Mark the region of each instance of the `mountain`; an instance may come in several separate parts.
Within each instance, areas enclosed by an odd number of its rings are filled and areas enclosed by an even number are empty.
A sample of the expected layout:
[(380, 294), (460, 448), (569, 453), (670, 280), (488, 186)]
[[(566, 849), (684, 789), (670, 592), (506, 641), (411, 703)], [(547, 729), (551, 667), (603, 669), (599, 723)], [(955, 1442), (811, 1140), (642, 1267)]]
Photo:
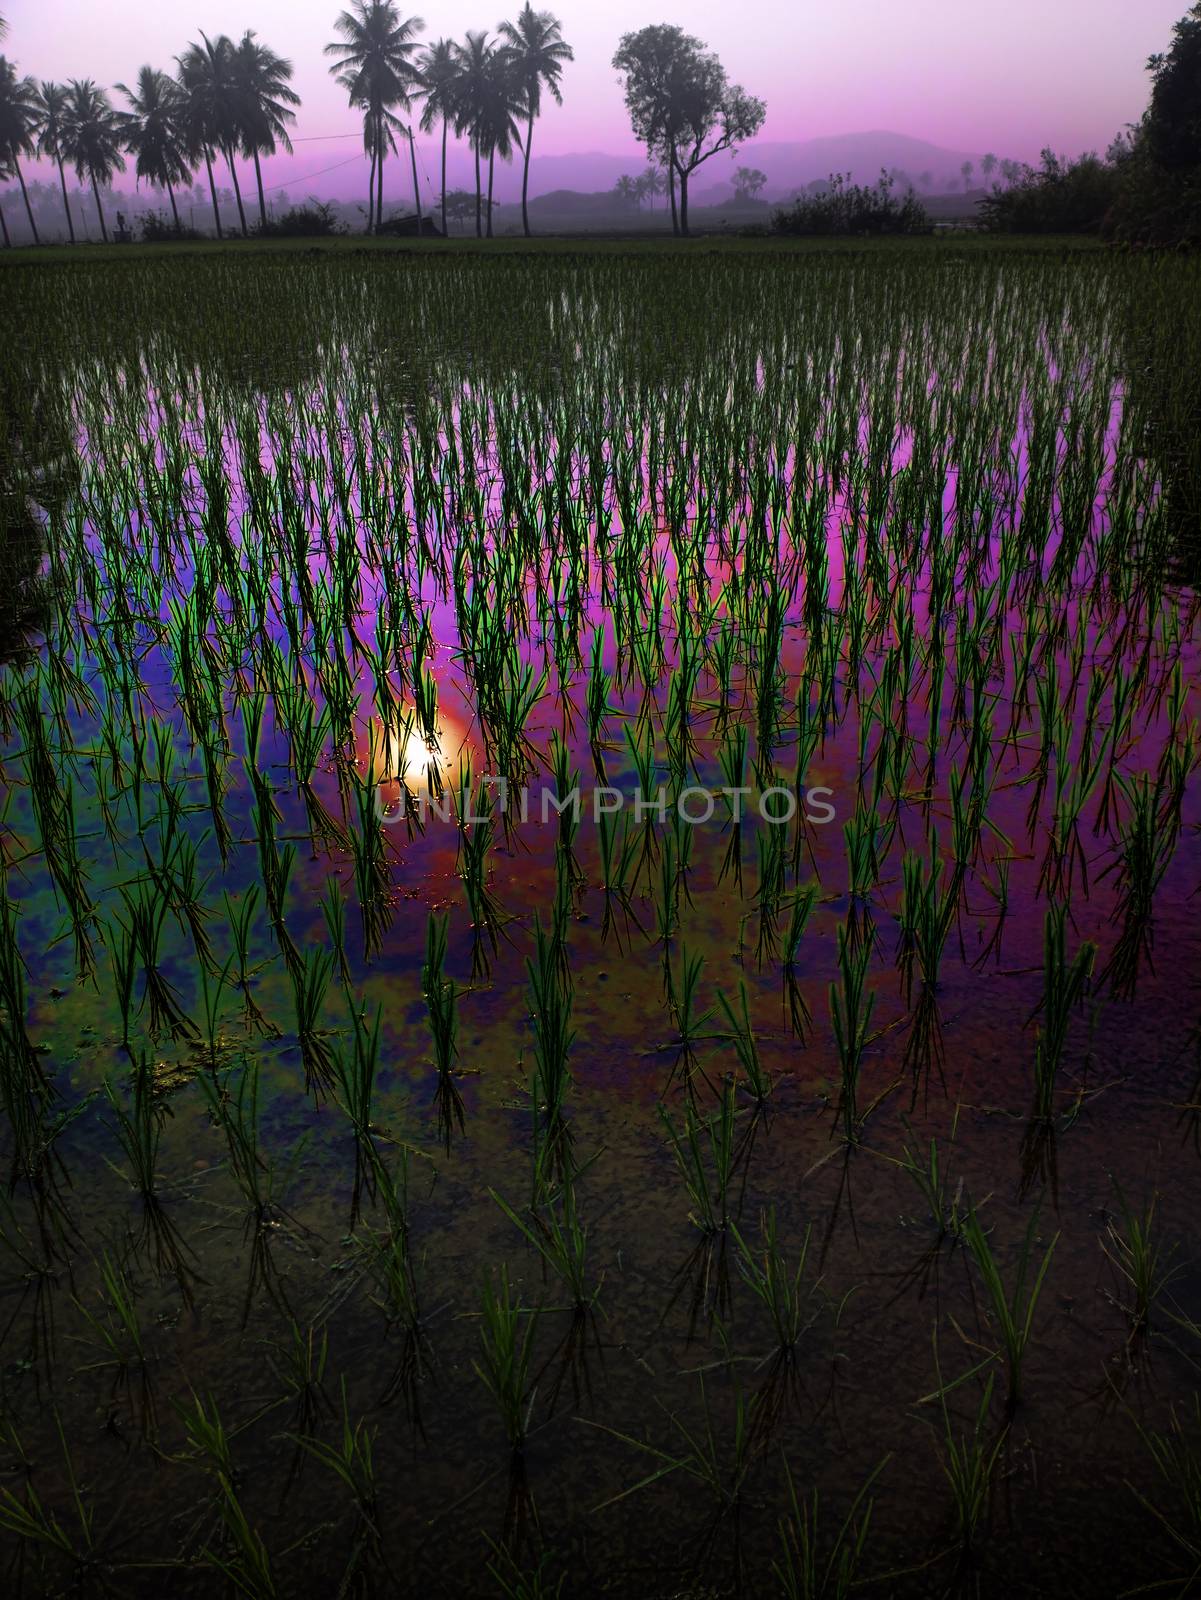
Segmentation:
[(700, 201), (700, 180), (705, 183), (703, 203), (714, 204), (730, 197), (733, 171), (740, 166), (756, 167), (767, 175), (764, 197), (779, 199), (836, 172), (850, 173), (854, 182), (874, 182), (882, 170), (903, 170), (917, 183), (922, 174), (930, 172), (932, 189), (941, 189), (951, 177), (960, 182), (963, 163), (970, 160), (979, 170), (980, 153), (950, 150), (921, 139), (882, 130), (868, 132), (787, 142), (759, 141), (743, 146), (736, 157), (717, 156), (700, 168), (692, 185)]

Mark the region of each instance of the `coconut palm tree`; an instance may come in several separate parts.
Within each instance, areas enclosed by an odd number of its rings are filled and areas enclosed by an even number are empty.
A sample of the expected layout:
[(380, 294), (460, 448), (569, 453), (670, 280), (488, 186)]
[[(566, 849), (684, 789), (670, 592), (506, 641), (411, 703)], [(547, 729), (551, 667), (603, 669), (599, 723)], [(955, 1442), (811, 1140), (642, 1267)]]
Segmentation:
[(540, 113), (543, 87), (549, 91), (557, 104), (563, 104), (559, 83), (564, 63), (574, 59), (573, 49), (562, 39), (561, 23), (549, 12), (536, 12), (528, 0), (514, 23), (502, 22), (498, 30), (509, 51), (513, 76), (523, 95), (526, 124), (524, 147), (522, 198), (523, 229), (526, 236), (531, 234), (528, 216), (528, 190), (530, 155), (534, 121)]
[(181, 83), (189, 99), (188, 122), (206, 155), (211, 184), (211, 152), (219, 149), (227, 161), (237, 206), (242, 234), (247, 232), (245, 212), (234, 157), (243, 139), (245, 120), (234, 61), (234, 46), (225, 34), (212, 41), (202, 33), (200, 45), (192, 42), (178, 59)]
[(522, 140), (516, 118), (526, 111), (525, 97), (513, 74), (511, 50), (492, 43), (484, 32), (468, 32), (464, 44), (457, 47), (461, 91), (457, 103), (456, 131), (469, 137), (475, 156), (477, 210), (476, 233), (482, 235), (483, 192), (481, 166), (483, 155), (488, 156), (487, 236), (492, 237), (494, 167), (497, 154), (509, 161), (514, 147), (521, 148)]
[(461, 87), (459, 62), (455, 43), (446, 39), (440, 39), (425, 49), (421, 61), (424, 104), (420, 124), (423, 132), (432, 133), (436, 121), (441, 121), (441, 219), (443, 235), (447, 232), (447, 195), (446, 186), (448, 129), (456, 120)]
[(75, 242), (73, 219), (69, 203), (61, 144), (63, 121), (67, 100), (67, 88), (54, 82), (44, 81), (39, 86), (37, 94), (38, 125), (37, 152), (39, 156), (54, 161), (58, 170), (70, 241)]
[(181, 226), (173, 187), (190, 184), (193, 170), (184, 120), (185, 95), (179, 84), (166, 73), (145, 65), (139, 71), (136, 90), (119, 83), (115, 86), (129, 99), (132, 110), (124, 119), (125, 145), (135, 157), (137, 179), (146, 178), (154, 187), (166, 188), (176, 229)]
[(92, 80), (72, 80), (69, 85), (61, 138), (64, 157), (71, 162), (80, 181), (87, 175), (91, 183), (103, 239), (107, 242), (108, 236), (99, 190), (100, 183), (108, 184), (115, 173), (126, 169), (122, 149), (125, 136), (124, 117), (112, 108), (107, 96)]
[[(2, 238), (4, 248), (8, 249), (12, 248), (12, 241), (8, 230), (7, 221), (4, 214), (2, 199), (0, 197), (0, 238)], [(5, 157), (0, 153), (0, 182), (7, 182), (13, 175)]]
[(486, 33), (468, 31), (463, 44), (455, 46), (459, 84), (455, 112), (456, 134), (468, 136), (474, 154), (476, 210), (476, 237), (482, 236), (481, 144), (479, 134), (479, 109), (483, 101), (490, 67), (489, 62), (494, 49)]
[[(364, 111), (364, 144), (371, 158), (371, 191), (368, 220), (369, 232), (382, 221), (384, 163), (389, 149), (394, 149), (395, 118), (388, 119), (394, 106), (409, 107), (418, 75), (411, 59), (417, 47), (416, 35), (425, 27), (421, 17), (402, 18), (393, 0), (353, 0), (352, 7), (339, 15), (334, 26), (341, 38), (325, 46), (325, 54), (334, 59), (329, 72), (347, 92), (351, 105)], [(416, 180), (415, 154), (409, 129), (411, 152)]]
[(233, 51), (234, 70), (238, 91), (242, 148), (253, 157), (258, 193), (261, 226), (266, 227), (267, 219), (260, 156), (274, 154), (278, 145), (291, 154), (293, 148), (287, 129), (295, 122), (295, 113), (289, 108), (300, 104), (300, 97), (290, 88), (293, 66), (257, 40), (253, 30), (248, 30)]
[(515, 147), (520, 151), (523, 143), (517, 118), (525, 113), (526, 99), (524, 88), (514, 75), (514, 57), (506, 46), (491, 51), (483, 84), (483, 93), (476, 112), (476, 128), (480, 146), (488, 155), (487, 236), (493, 236), (493, 195), (495, 160), (498, 155), (507, 162), (512, 159)]
[(28, 193), (20, 166), (20, 156), (36, 156), (36, 134), (39, 117), (37, 83), (30, 77), (19, 78), (14, 64), (0, 55), (0, 158), (7, 175), (17, 177), (34, 241), (40, 243)]
[(223, 234), (213, 162), (219, 143), (218, 108), (208, 90), (207, 75), (200, 70), (198, 63), (184, 55), (176, 59), (179, 70), (178, 80), (182, 96), (181, 127), (189, 160), (195, 162), (204, 161), (213, 212), (216, 237), (221, 240)]

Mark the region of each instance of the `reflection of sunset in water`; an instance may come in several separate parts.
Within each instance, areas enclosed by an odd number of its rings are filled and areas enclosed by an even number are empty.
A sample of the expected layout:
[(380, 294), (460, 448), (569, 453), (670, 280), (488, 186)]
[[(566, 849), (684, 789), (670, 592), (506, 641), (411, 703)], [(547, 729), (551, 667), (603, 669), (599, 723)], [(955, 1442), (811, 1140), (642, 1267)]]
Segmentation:
[(398, 709), (396, 723), (390, 726), (377, 716), (372, 716), (361, 732), (356, 754), (362, 762), (368, 763), (385, 801), (390, 804), (399, 800), (402, 784), (414, 799), (434, 797), (457, 783), (461, 759), (474, 754), (465, 723), (444, 708), (439, 708), (436, 740), (428, 740), (421, 730), (412, 707)]

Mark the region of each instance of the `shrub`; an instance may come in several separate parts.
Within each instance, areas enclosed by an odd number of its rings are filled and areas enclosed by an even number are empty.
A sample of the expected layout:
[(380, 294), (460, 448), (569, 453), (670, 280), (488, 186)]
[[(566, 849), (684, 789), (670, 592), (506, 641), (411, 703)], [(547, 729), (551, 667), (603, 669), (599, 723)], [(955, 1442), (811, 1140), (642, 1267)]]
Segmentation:
[(893, 195), (894, 180), (883, 172), (875, 187), (850, 184), (849, 174), (834, 174), (822, 191), (801, 196), (789, 207), (777, 210), (772, 217), (771, 228), (777, 234), (792, 236), (891, 235), (927, 233), (931, 231), (930, 218), (912, 190), (907, 190), (901, 199)]
[(1025, 167), (1010, 188), (993, 190), (980, 204), (981, 225), (993, 233), (1067, 234), (1100, 233), (1120, 194), (1119, 168), (1091, 153), (1071, 162), (1056, 156), (1050, 149), (1043, 149), (1040, 168)]
[(138, 224), (143, 241), (155, 243), (176, 240), (194, 240), (202, 237), (199, 230), (175, 221), (169, 213), (147, 210), (140, 218)]
[(312, 197), (305, 206), (294, 206), (281, 216), (254, 230), (257, 236), (271, 238), (296, 237), (332, 237), (342, 235), (348, 231), (344, 225), (338, 221), (331, 203), (318, 201)]

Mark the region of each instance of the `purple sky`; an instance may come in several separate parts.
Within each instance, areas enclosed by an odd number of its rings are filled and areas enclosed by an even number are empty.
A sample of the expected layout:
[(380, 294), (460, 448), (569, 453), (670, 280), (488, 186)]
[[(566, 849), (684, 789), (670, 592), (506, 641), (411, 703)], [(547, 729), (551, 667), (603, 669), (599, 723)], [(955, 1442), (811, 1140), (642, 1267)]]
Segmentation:
[[(768, 101), (764, 139), (778, 141), (885, 128), (956, 149), (1033, 159), (1046, 143), (1067, 154), (1105, 146), (1116, 131), (1139, 116), (1147, 100), (1146, 56), (1168, 45), (1172, 23), (1187, 10), (1187, 0), (1018, 0), (968, 7), (960, 0), (837, 0), (837, 4), (799, 4), (789, 0), (696, 0), (664, 6), (642, 0), (549, 0), (577, 57), (564, 73), (564, 108), (548, 107), (535, 135), (534, 155), (605, 150), (620, 155), (635, 151), (610, 61), (619, 35), (653, 20), (671, 20), (697, 34), (719, 53), (731, 76)], [(321, 48), (332, 36), (338, 0), (108, 0), (8, 0), (0, 6), (10, 23), (3, 49), (24, 73), (60, 79), (89, 75), (107, 86), (119, 79), (131, 82), (143, 62), (166, 68), (198, 30), (237, 35), (248, 26), (295, 65), (294, 86), (302, 97), (295, 159), (273, 162), (269, 181), (294, 185), (356, 154), (355, 142), (357, 120), (328, 74)], [(497, 23), (504, 0), (441, 0), (422, 9), (428, 39)], [(314, 186), (332, 193), (354, 178), (348, 167)]]

